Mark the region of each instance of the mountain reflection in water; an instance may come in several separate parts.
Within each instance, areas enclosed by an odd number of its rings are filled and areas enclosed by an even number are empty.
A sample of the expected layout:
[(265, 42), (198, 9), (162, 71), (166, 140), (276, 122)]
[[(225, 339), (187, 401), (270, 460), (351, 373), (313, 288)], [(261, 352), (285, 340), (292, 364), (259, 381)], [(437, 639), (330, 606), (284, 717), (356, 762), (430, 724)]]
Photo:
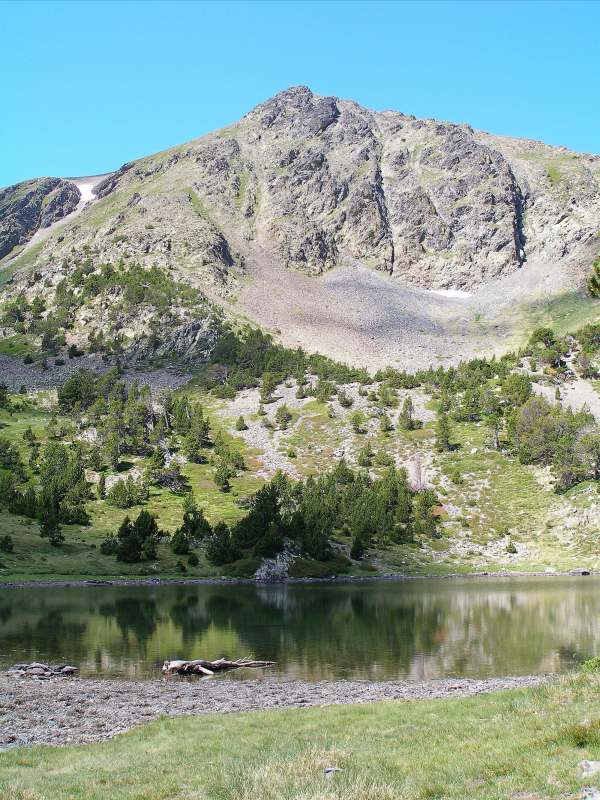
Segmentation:
[[(68, 661), (80, 666), (83, 675), (151, 677), (159, 674), (163, 659), (185, 657), (253, 656), (278, 662), (268, 673), (251, 673), (253, 678), (266, 674), (315, 680), (333, 678), (381, 679), (511, 675), (562, 671), (600, 652), (600, 578), (536, 578), (391, 581), (359, 583), (261, 586), (207, 585), (86, 587), (3, 590), (0, 594), (0, 664), (7, 665), (22, 661)], [(249, 677), (241, 671), (228, 675), (228, 679)]]

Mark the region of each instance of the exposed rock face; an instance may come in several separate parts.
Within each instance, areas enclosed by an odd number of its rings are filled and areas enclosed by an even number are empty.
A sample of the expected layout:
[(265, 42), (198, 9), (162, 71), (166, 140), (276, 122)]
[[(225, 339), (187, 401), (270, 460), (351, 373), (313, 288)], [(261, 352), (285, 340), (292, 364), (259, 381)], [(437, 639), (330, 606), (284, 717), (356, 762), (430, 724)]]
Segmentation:
[[(235, 125), (157, 155), (124, 165), (94, 188), (99, 200), (49, 242), (40, 258), (60, 256), (74, 247), (91, 246), (99, 259), (115, 261), (122, 257), (181, 268), (191, 280), (227, 288), (243, 268), (245, 257), (257, 255), (277, 260), (282, 266), (316, 274), (343, 262), (358, 261), (425, 288), (461, 287), (469, 289), (518, 269), (528, 257), (569, 260), (597, 233), (600, 217), (600, 159), (533, 142), (496, 137), (474, 131), (468, 126), (417, 119), (395, 111), (373, 112), (349, 101), (315, 95), (306, 87), (293, 87), (258, 106)], [(63, 214), (78, 200), (75, 186), (57, 179), (43, 179), (0, 192), (4, 252), (47, 221)]]
[[(157, 266), (180, 284), (193, 287), (212, 299), (238, 297), (241, 312), (272, 329), (286, 331), (294, 325), (286, 311), (307, 302), (308, 291), (295, 297), (290, 282), (344, 266), (347, 275), (378, 271), (378, 292), (393, 294), (397, 286), (475, 291), (500, 279), (514, 283), (508, 303), (526, 301), (543, 277), (546, 287), (574, 287), (600, 248), (600, 158), (534, 142), (489, 135), (461, 125), (422, 120), (394, 111), (373, 112), (351, 101), (315, 95), (307, 87), (294, 87), (257, 106), (236, 124), (177, 147), (124, 165), (94, 186), (95, 199), (50, 233), (16, 273), (4, 296), (16, 296), (22, 289), (31, 303), (43, 285), (48, 317), (53, 316), (52, 295), (66, 277), (78, 299), (83, 271), (99, 273), (101, 264)], [(93, 328), (113, 338), (121, 329), (133, 357), (142, 357), (148, 342), (137, 344), (143, 322), (166, 359), (172, 351), (189, 361), (210, 347), (211, 316), (187, 314), (173, 321), (151, 309), (131, 309), (127, 320), (116, 319), (115, 298), (86, 296), (69, 335), (76, 343)], [(0, 257), (73, 209), (81, 196), (73, 183), (47, 177), (0, 191)], [(390, 327), (367, 280), (353, 297), (347, 278), (339, 316), (348, 333), (355, 329), (366, 337), (354, 355), (363, 361), (372, 340), (390, 337)], [(340, 358), (323, 331), (332, 311), (329, 302), (315, 316), (315, 324), (306, 343)], [(244, 306), (246, 289), (264, 285), (260, 299)], [(420, 337), (428, 324), (416, 305), (415, 336)], [(373, 306), (371, 329), (361, 322), (365, 304)], [(390, 347), (400, 349), (407, 338), (402, 329)], [(273, 318), (261, 307), (279, 303)], [(434, 342), (435, 353), (444, 358), (461, 354), (442, 352)], [(533, 266), (521, 284), (518, 272)], [(396, 303), (389, 314), (405, 313)], [(330, 276), (324, 276), (317, 291), (322, 291)], [(305, 273), (287, 277), (286, 270)], [(432, 353), (422, 353), (426, 364)]]
[(80, 199), (80, 192), (74, 184), (59, 178), (42, 178), (28, 181), (0, 190), (0, 259), (9, 254), (14, 247), (26, 243), (38, 229), (46, 227), (70, 213), (74, 210)]

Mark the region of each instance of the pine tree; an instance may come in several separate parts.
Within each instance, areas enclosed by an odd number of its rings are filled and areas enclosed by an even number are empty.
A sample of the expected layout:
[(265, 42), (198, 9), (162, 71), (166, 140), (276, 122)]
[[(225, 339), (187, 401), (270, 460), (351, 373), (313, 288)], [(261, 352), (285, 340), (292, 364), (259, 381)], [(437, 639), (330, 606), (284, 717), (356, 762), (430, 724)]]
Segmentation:
[(206, 555), (209, 562), (217, 566), (232, 562), (239, 558), (240, 554), (233, 541), (230, 530), (224, 522), (219, 522), (215, 527), (212, 536), (209, 538), (206, 549)]
[(393, 428), (393, 424), (388, 414), (384, 412), (380, 418), (380, 428), (381, 432), (386, 433), (390, 432)]
[(587, 284), (587, 288), (590, 295), (596, 298), (600, 297), (600, 256), (593, 264), (592, 269), (592, 273), (588, 279)]
[(356, 535), (353, 539), (351, 548), (350, 553), (350, 557), (354, 560), (358, 560), (362, 559), (365, 553), (366, 549), (360, 535)]
[(213, 480), (215, 484), (219, 489), (221, 491), (225, 493), (230, 491), (231, 486), (229, 480), (232, 476), (233, 477), (231, 469), (224, 459), (219, 458), (215, 467)]
[(435, 431), (436, 435), (436, 440), (435, 444), (436, 448), (439, 452), (449, 451), (451, 449), (450, 438), (451, 434), (450, 429), (450, 425), (447, 413), (445, 411), (438, 414)]
[(279, 426), (281, 430), (286, 430), (292, 418), (292, 416), (287, 406), (283, 403), (277, 410), (275, 414), (275, 420)]
[(182, 528), (178, 528), (173, 535), (170, 542), (173, 553), (180, 555), (187, 555), (190, 551), (190, 542), (185, 532)]
[(210, 535), (212, 531), (211, 525), (205, 517), (203, 510), (198, 507), (191, 492), (185, 495), (183, 506), (183, 519), (181, 529), (189, 539), (202, 539)]
[(64, 537), (57, 515), (49, 514), (45, 516), (40, 525), (40, 536), (43, 538), (47, 538), (52, 546), (57, 547), (61, 545), (64, 541)]

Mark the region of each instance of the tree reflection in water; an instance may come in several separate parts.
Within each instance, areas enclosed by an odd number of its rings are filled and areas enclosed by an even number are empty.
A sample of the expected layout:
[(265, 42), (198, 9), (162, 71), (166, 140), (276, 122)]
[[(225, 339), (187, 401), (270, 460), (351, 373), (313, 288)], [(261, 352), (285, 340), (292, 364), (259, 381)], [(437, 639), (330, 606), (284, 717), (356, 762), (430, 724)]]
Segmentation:
[(26, 596), (20, 591), (4, 591), (0, 608), (0, 658), (4, 664), (30, 660), (77, 661), (83, 673), (154, 675), (164, 657), (239, 657), (249, 655), (277, 661), (276, 674), (312, 679), (347, 677), (380, 679), (513, 674), (560, 671), (596, 653), (600, 632), (600, 581), (594, 578), (428, 581), (262, 586), (211, 585), (29, 589)]

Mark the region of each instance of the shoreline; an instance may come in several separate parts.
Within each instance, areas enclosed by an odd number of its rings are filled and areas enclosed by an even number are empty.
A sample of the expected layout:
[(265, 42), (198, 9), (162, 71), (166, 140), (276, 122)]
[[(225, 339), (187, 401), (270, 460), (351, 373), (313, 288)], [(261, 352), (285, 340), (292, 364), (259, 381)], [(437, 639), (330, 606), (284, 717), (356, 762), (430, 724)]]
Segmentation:
[(169, 717), (291, 708), (299, 709), (317, 706), (359, 704), (386, 701), (411, 701), (468, 697), (486, 693), (539, 686), (553, 679), (547, 675), (514, 676), (491, 678), (449, 678), (419, 681), (405, 680), (392, 681), (340, 680), (311, 682), (267, 677), (249, 680), (164, 678), (142, 681), (111, 679), (57, 677), (41, 681), (31, 678), (17, 678), (3, 672), (0, 676), (0, 695), (4, 698), (0, 710), (0, 751), (20, 746), (81, 744), (102, 741), (163, 716)]
[(398, 582), (421, 580), (445, 580), (489, 578), (494, 579), (504, 578), (506, 579), (527, 577), (531, 578), (598, 577), (600, 572), (582, 568), (565, 572), (553, 571), (502, 571), (492, 572), (486, 571), (462, 573), (407, 575), (400, 573), (384, 573), (377, 575), (359, 576), (343, 575), (309, 578), (288, 578), (284, 580), (271, 582), (257, 581), (252, 578), (202, 577), (194, 578), (91, 578), (48, 580), (47, 579), (0, 582), (0, 589), (50, 588), (105, 587), (128, 586), (199, 585), (246, 585), (269, 586), (316, 584), (360, 583), (381, 581)]

